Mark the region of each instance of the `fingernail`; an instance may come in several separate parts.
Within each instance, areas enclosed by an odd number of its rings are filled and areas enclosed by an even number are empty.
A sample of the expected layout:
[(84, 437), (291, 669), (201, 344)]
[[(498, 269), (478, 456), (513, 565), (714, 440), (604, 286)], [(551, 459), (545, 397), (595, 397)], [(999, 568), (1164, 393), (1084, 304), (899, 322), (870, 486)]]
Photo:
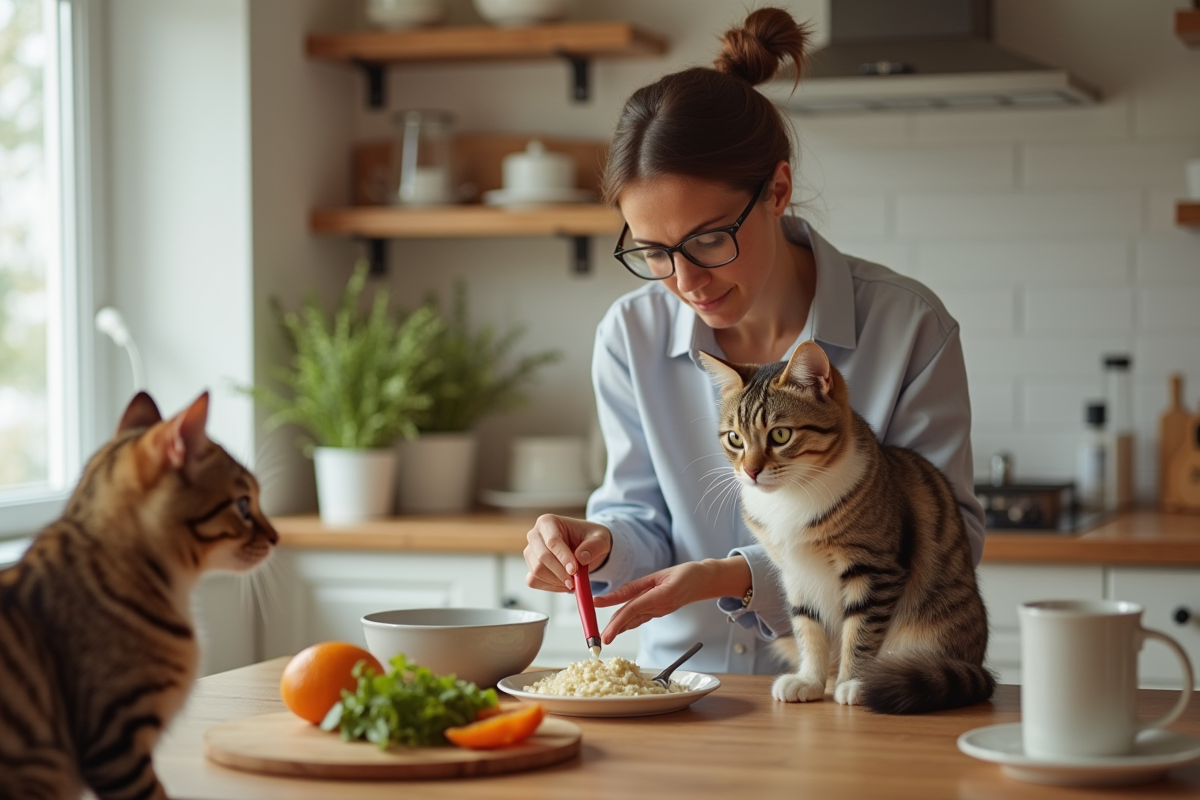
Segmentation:
[(590, 563), (591, 558), (590, 551), (579, 551), (578, 556), (579, 560), (586, 564)]

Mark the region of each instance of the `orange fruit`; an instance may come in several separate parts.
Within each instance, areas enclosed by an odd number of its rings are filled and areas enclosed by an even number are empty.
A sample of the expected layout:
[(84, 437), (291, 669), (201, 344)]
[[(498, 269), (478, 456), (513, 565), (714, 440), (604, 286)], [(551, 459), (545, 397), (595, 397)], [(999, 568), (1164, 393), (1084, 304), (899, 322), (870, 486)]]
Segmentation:
[(284, 669), (280, 684), (281, 698), (290, 711), (313, 724), (319, 724), (336, 702), (341, 700), (341, 690), (354, 691), (358, 684), (351, 671), (359, 661), (363, 661), (378, 674), (384, 674), (382, 666), (374, 656), (363, 648), (345, 642), (326, 642), (310, 646), (294, 656)]
[(502, 711), (465, 726), (448, 728), (443, 732), (447, 739), (457, 746), (475, 749), (493, 749), (518, 744), (533, 735), (544, 718), (544, 708), (536, 703), (523, 704), (516, 711)]

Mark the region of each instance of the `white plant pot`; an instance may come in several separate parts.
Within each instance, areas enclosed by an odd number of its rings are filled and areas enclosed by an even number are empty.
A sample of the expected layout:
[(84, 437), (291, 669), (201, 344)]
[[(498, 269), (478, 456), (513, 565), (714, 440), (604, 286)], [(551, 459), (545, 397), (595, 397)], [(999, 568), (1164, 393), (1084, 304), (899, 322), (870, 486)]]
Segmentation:
[(399, 482), (399, 504), (401, 512), (411, 514), (434, 513), (461, 513), (470, 510), (475, 469), (476, 437), (472, 432), (422, 434), (413, 440), (402, 441), (400, 447)]
[(314, 458), (320, 518), (325, 525), (339, 526), (392, 515), (394, 506), (396, 458), (394, 449), (361, 449), (318, 447), (314, 449)]

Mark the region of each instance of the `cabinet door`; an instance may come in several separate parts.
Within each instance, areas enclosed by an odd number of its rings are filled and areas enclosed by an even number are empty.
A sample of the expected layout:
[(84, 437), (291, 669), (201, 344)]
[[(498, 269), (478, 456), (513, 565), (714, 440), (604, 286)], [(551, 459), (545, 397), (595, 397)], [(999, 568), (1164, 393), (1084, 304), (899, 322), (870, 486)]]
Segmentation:
[(993, 563), (984, 563), (977, 570), (980, 589), (988, 612), (990, 632), (987, 665), (998, 673), (1001, 683), (1020, 684), (1020, 640), (1017, 608), (1024, 603), (1038, 600), (1059, 599), (1104, 599), (1104, 572), (1101, 566), (1071, 566)]
[[(504, 604), (508, 607), (527, 609), (545, 613), (549, 618), (543, 645), (533, 664), (539, 667), (562, 667), (590, 656), (573, 594), (548, 592), (532, 589), (526, 585), (527, 566), (521, 556), (510, 555), (503, 558), (503, 588)], [(623, 633), (613, 644), (604, 648), (603, 657), (619, 655), (631, 659), (636, 658), (638, 647), (637, 630)], [(597, 608), (597, 621), (601, 632), (616, 609), (610, 608)]]
[(366, 647), (360, 618), (368, 613), (403, 608), (462, 607), (499, 607), (499, 558), (491, 555), (453, 555), (348, 551), (292, 550), (281, 548), (273, 562), (270, 581), (279, 591), (269, 592), (264, 600), (264, 659), (289, 654), (313, 643), (332, 640), (351, 642)]
[(194, 625), (200, 650), (199, 676), (203, 676), (247, 665), (256, 662), (256, 610), (250, 576), (224, 573), (209, 573), (203, 577), (193, 591), (191, 601)]
[[(1142, 625), (1170, 635), (1183, 646), (1191, 661), (1194, 677), (1200, 662), (1200, 570), (1139, 567), (1110, 567), (1108, 571), (1108, 595), (1110, 599), (1136, 602), (1144, 607)], [(1173, 652), (1159, 642), (1147, 641), (1139, 655), (1139, 685), (1153, 688), (1180, 688), (1182, 684), (1181, 667)], [(1181, 610), (1187, 613), (1187, 620), (1176, 622), (1175, 615)]]

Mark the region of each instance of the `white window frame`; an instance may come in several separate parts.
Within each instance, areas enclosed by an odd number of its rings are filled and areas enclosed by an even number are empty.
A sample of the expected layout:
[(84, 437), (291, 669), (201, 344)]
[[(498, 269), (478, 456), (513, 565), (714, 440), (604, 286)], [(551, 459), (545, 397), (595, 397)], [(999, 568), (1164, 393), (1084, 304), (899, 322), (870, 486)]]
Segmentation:
[[(45, 91), (58, 108), (58, 114), (47, 115), (48, 147), (47, 177), (59, 200), (60, 217), (54, 229), (60, 250), (49, 257), (59, 259), (62, 269), (47, 269), (48, 297), (58, 296), (61, 304), (47, 315), (47, 347), (51, 359), (62, 359), (47, 371), (52, 443), (50, 482), (61, 488), (0, 493), (0, 539), (32, 534), (59, 515), (87, 458), (98, 443), (95, 423), (101, 413), (96, 344), (92, 319), (103, 272), (101, 181), (103, 146), (97, 98), (101, 97), (103, 67), (101, 43), (100, 0), (45, 0), (47, 19), (53, 19), (57, 59), (47, 66)], [(50, 285), (62, 275), (62, 287)]]

